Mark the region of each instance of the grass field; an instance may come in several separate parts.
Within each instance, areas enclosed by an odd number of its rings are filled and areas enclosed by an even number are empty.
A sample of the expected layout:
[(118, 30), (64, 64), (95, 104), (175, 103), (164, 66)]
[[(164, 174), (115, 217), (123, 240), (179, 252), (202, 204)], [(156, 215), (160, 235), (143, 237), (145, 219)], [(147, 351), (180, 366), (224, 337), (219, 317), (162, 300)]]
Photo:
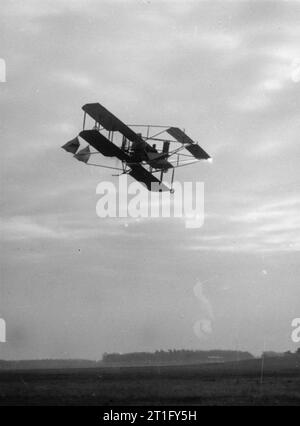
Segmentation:
[(273, 359), (265, 360), (263, 380), (261, 384), (261, 360), (244, 361), (239, 363), (181, 366), (121, 367), (111, 367), (92, 369), (0, 371), (0, 405), (98, 405), (102, 406), (117, 405), (251, 405), (300, 405), (300, 357), (292, 357), (288, 359)]

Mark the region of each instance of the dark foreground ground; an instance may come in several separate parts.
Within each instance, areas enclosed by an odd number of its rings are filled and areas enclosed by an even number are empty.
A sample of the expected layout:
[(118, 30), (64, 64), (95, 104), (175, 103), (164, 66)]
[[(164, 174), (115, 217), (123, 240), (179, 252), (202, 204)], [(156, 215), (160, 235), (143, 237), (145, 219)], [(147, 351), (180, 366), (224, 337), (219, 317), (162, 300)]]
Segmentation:
[(119, 367), (90, 369), (11, 371), (0, 371), (0, 405), (96, 405), (100, 406), (117, 405), (300, 405), (300, 357), (279, 360), (275, 359), (265, 361), (263, 382), (261, 385), (261, 360), (255, 360), (231, 364), (149, 367)]

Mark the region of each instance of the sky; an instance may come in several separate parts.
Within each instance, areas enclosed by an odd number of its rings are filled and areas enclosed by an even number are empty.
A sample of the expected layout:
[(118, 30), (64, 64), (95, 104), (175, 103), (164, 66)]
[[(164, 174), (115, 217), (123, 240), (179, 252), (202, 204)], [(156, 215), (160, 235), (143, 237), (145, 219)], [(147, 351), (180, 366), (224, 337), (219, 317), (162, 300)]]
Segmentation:
[[(162, 349), (240, 349), (259, 354), (264, 350), (297, 350), (291, 339), (291, 321), (300, 316), (299, 278), (300, 222), (299, 168), (300, 98), (300, 2), (292, 1), (180, 1), (4, 0), (1, 4), (0, 26), (1, 42), (0, 56), (6, 63), (6, 81), (0, 82), (1, 186), (1, 234), (0, 317), (6, 321), (7, 341), (0, 344), (0, 359), (80, 358), (101, 359), (103, 352), (152, 351)], [(96, 214), (97, 186), (100, 181), (117, 182), (108, 170), (90, 167), (76, 161), (60, 147), (78, 134), (82, 125), (82, 104), (98, 101), (126, 123), (149, 123), (174, 125), (184, 129), (215, 159), (211, 165), (205, 162), (177, 170), (176, 181), (205, 182), (205, 222), (200, 229), (187, 229), (184, 220), (171, 218), (143, 219), (99, 218)]]

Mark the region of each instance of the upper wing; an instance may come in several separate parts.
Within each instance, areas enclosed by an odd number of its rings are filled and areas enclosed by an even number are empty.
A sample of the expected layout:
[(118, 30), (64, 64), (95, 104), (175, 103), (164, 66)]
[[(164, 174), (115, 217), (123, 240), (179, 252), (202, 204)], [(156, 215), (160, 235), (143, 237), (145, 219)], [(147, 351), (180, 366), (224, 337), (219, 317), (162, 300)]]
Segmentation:
[(91, 116), (94, 120), (102, 125), (106, 130), (111, 131), (118, 131), (124, 135), (128, 139), (133, 142), (140, 142), (146, 144), (141, 137), (115, 116), (99, 103), (93, 103), (89, 104), (85, 104), (82, 108), (85, 112)]
[(168, 129), (167, 128), (167, 132), (179, 142), (183, 144), (188, 144), (184, 146), (195, 158), (200, 160), (203, 159), (207, 159), (211, 158), (203, 149), (188, 136), (180, 129), (176, 127), (172, 127)]
[(111, 131), (117, 131), (124, 135), (130, 141), (141, 145), (146, 151), (151, 151), (153, 147), (143, 140), (143, 139), (140, 135), (136, 133), (119, 119), (99, 103), (93, 103), (89, 104), (85, 104), (82, 108), (87, 114), (91, 116), (94, 120), (102, 125), (106, 130)]
[(139, 137), (136, 133), (115, 116), (99, 103), (93, 103), (87, 104), (81, 108), (88, 114), (97, 122), (101, 124), (106, 130), (111, 131), (118, 131), (124, 135), (125, 137), (133, 142), (138, 141)]
[(128, 175), (130, 175), (138, 181), (144, 183), (149, 191), (160, 192), (170, 191), (170, 190), (167, 186), (162, 183), (152, 174), (146, 170), (146, 169), (139, 165), (130, 165), (131, 170)]

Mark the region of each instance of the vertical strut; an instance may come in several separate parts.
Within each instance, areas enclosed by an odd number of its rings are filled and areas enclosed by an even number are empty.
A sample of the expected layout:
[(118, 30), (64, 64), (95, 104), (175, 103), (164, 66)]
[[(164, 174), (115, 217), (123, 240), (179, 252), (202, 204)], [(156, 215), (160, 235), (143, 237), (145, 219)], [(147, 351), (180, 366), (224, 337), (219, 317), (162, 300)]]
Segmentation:
[(83, 123), (83, 130), (85, 130), (86, 116), (86, 112), (84, 112)]
[(163, 179), (163, 172), (164, 174), (163, 170), (161, 170), (160, 179), (160, 183), (162, 183)]
[[(175, 173), (175, 168), (174, 166), (172, 173), (171, 184), (171, 188), (170, 192), (173, 193), (174, 193), (173, 185)], [(179, 154), (177, 154), (177, 167), (179, 164)]]
[(122, 144), (121, 148), (124, 152), (126, 149), (126, 139), (124, 135), (123, 134), (122, 140)]

